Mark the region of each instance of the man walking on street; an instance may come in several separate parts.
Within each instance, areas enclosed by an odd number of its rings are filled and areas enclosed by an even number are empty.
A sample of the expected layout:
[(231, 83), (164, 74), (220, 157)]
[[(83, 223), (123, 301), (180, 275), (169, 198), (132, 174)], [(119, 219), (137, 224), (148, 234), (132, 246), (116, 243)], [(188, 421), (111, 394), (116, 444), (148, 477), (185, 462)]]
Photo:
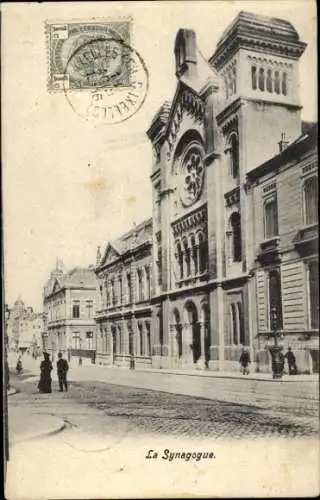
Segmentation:
[(297, 373), (296, 359), (295, 356), (292, 351), (291, 347), (288, 347), (288, 350), (284, 357), (285, 358), (287, 358), (288, 365), (289, 371), (289, 375), (292, 375)]
[(239, 361), (241, 366), (241, 370), (243, 375), (248, 375), (249, 373), (249, 363), (251, 362), (250, 357), (250, 355), (247, 349), (244, 348)]
[(63, 387), (67, 392), (67, 374), (69, 367), (67, 360), (63, 359), (62, 354), (63, 353), (59, 352), (58, 357), (57, 368), (58, 378), (59, 382), (60, 392), (63, 392)]

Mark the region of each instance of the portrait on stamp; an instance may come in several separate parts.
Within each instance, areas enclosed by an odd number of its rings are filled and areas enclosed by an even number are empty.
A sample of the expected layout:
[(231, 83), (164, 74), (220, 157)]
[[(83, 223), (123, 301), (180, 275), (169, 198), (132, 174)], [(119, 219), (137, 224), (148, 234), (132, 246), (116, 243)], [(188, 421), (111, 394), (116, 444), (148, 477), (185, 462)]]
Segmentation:
[(2, 113), (3, 287), (3, 414), (5, 498), (19, 500), (145, 498), (215, 498), (316, 496), (319, 492), (319, 279), (318, 256), (318, 131), (316, 107), (316, 6), (314, 0), (252, 1), (88, 2), (52, 2), (2, 3), (1, 8), (2, 31), (1, 74)]

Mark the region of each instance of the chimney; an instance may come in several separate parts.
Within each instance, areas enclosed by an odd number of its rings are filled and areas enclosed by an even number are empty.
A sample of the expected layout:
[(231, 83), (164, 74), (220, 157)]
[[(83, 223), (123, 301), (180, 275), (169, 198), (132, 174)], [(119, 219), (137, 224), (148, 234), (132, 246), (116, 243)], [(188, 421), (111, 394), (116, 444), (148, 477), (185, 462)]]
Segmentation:
[(281, 135), (281, 139), (278, 143), (279, 147), (279, 151), (280, 153), (284, 151), (284, 149), (288, 146), (289, 142), (290, 141), (287, 141), (285, 136), (285, 132), (284, 131)]

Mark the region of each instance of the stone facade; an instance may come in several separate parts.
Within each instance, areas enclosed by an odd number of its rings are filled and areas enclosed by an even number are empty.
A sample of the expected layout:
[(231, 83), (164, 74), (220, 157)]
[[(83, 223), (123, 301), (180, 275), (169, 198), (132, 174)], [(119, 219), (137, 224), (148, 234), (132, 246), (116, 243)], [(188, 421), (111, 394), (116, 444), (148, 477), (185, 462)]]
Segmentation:
[[(267, 268), (259, 257), (270, 243), (261, 230), (264, 195), (272, 197), (274, 189), (263, 166), (278, 157), (279, 145), (287, 151), (301, 140), (302, 130), (298, 67), (300, 58), (306, 47), (293, 26), (287, 21), (240, 12), (218, 42), (215, 52), (207, 62), (197, 48), (195, 31), (180, 29), (174, 44), (177, 84), (173, 99), (165, 101), (155, 116), (147, 132), (153, 151), (153, 162), (151, 172), (153, 213), (147, 224), (149, 233), (141, 245), (145, 253), (136, 252), (136, 245), (131, 243), (134, 230), (107, 247), (103, 260), (99, 254), (97, 269), (99, 305), (96, 318), (98, 323), (97, 336), (99, 362), (128, 366), (130, 356), (135, 356), (138, 363), (156, 368), (184, 369), (239, 370), (239, 356), (244, 346), (248, 348), (257, 370), (270, 370), (268, 350), (268, 305), (263, 276)], [(289, 344), (296, 349), (295, 339), (299, 343), (297, 357), (300, 371), (316, 370), (316, 361), (306, 369), (303, 356), (309, 359), (318, 357), (309, 350), (318, 330), (314, 312), (310, 313), (310, 293), (302, 286), (302, 272), (315, 273), (315, 267), (309, 270), (309, 263), (315, 262), (315, 252), (302, 257), (303, 245), (291, 238), (306, 238), (305, 227), (290, 205), (301, 190), (302, 170), (311, 168), (307, 160), (300, 158), (291, 169), (284, 165), (276, 180), (279, 202), (279, 232), (281, 244), (277, 251), (281, 258), (283, 295), (277, 307), (282, 308), (285, 328)], [(150, 299), (143, 301), (141, 311), (132, 291), (129, 301), (124, 286), (128, 270), (133, 290), (138, 267), (143, 268), (147, 262), (150, 267)], [(307, 290), (316, 289), (313, 277)], [(267, 183), (266, 192), (261, 193), (261, 183)], [(135, 229), (143, 233), (146, 222)], [(311, 314), (314, 328), (306, 323)], [(311, 336), (308, 345), (299, 340)], [(296, 289), (289, 286), (294, 275)], [(301, 226), (302, 234), (293, 234)], [(118, 297), (110, 300), (110, 293)], [(142, 351), (140, 345), (149, 346)]]
[(108, 243), (102, 257), (98, 250), (96, 271), (97, 279), (97, 305), (96, 316), (97, 328), (96, 332), (97, 344), (96, 363), (128, 367), (133, 356), (137, 366), (151, 367), (151, 306), (150, 302), (152, 293), (151, 284), (152, 220), (148, 219), (134, 228), (117, 240)]
[(156, 367), (226, 370), (237, 370), (239, 357), (243, 346), (247, 346), (254, 357), (254, 340), (257, 334), (255, 308), (255, 280), (253, 270), (255, 257), (251, 240), (251, 199), (246, 190), (246, 174), (276, 153), (281, 132), (285, 131), (290, 142), (301, 134), (300, 108), (297, 67), (299, 59), (305, 48), (293, 26), (287, 22), (241, 12), (222, 36), (212, 57), (205, 62), (197, 48), (195, 32), (181, 29), (176, 36), (175, 48), (177, 87), (172, 103), (165, 102), (147, 131), (154, 150), (154, 161), (152, 169), (153, 199), (153, 262), (154, 288), (152, 322), (154, 338), (152, 364)]
[(49, 280), (44, 289), (44, 298), (45, 332), (43, 338), (43, 349), (51, 353), (53, 360), (59, 351), (67, 355), (69, 360), (73, 357), (91, 360), (95, 357), (95, 322), (94, 318), (95, 310), (95, 275), (93, 266), (88, 268), (84, 268), (76, 267), (70, 271), (66, 272), (62, 263), (57, 261), (56, 269), (52, 272)]

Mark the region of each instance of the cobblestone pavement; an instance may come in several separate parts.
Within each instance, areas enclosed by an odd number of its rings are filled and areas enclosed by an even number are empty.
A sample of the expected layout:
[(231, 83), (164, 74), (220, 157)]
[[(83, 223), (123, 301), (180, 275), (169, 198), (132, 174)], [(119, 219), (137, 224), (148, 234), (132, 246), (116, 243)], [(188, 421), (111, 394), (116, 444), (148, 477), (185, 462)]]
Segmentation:
[[(285, 407), (280, 413), (273, 410), (269, 399), (269, 407), (228, 401), (228, 395), (225, 390), (224, 401), (186, 395), (129, 386), (126, 374), (126, 385), (94, 381), (72, 380), (68, 393), (59, 393), (57, 380), (53, 380), (53, 393), (40, 395), (37, 390), (38, 375), (26, 372), (20, 377), (12, 375), (11, 382), (20, 392), (9, 396), (9, 410), (22, 415), (32, 414), (35, 427), (50, 415), (61, 418), (67, 426), (60, 433), (40, 439), (16, 444), (10, 447), (6, 491), (7, 499), (44, 500), (54, 498), (154, 498), (169, 496), (177, 498), (194, 497), (262, 497), (269, 493), (276, 497), (290, 496), (316, 496), (318, 492), (319, 455), (316, 417), (293, 414)], [(163, 460), (165, 450), (182, 455), (213, 452), (213, 460)], [(157, 450), (159, 458), (151, 460), (147, 458), (149, 450)], [(232, 481), (228, 472), (232, 470)]]
[[(301, 408), (301, 415), (292, 414), (290, 410), (275, 411), (271, 405), (262, 408), (254, 404), (245, 404), (174, 394), (94, 381), (79, 381), (70, 383), (69, 392), (62, 394), (57, 391), (57, 383), (52, 384), (54, 392), (50, 395), (40, 395), (36, 389), (37, 378), (26, 374), (19, 377), (13, 377), (13, 382), (20, 392), (10, 398), (10, 403), (16, 405), (29, 405), (38, 411), (62, 417), (73, 428), (85, 426), (87, 430), (101, 434), (101, 430), (107, 428), (109, 433), (128, 432), (132, 434), (150, 434), (155, 435), (186, 436), (190, 438), (211, 437), (218, 439), (266, 438), (271, 437), (283, 438), (290, 437), (313, 437), (318, 431), (318, 420), (315, 407), (313, 414), (305, 414)], [(94, 410), (96, 418), (89, 420), (90, 411)]]

